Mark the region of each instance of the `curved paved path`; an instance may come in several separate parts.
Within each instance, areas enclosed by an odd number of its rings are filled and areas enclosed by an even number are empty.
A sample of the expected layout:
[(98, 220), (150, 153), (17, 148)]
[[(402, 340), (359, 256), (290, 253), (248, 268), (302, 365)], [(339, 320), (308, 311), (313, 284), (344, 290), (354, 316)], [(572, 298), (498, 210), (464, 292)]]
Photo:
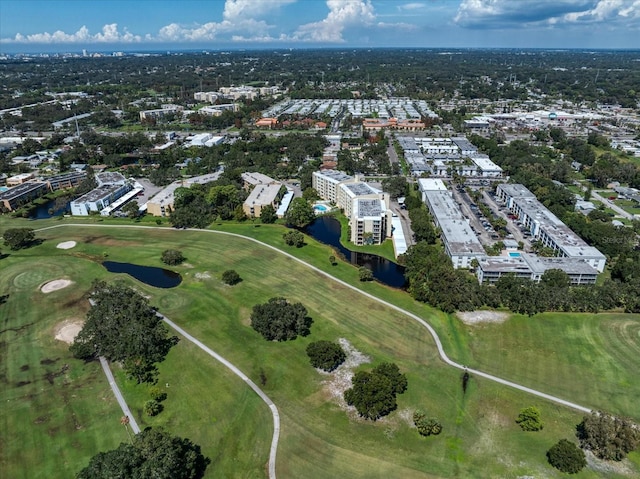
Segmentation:
[(102, 355), (99, 359), (103, 370), (108, 380), (110, 386), (124, 414), (129, 420), (129, 425), (134, 433), (137, 434), (141, 431), (122, 394), (117, 384), (107, 361)]
[[(463, 370), (481, 377), (571, 408), (579, 411), (589, 413), (591, 409), (563, 399), (501, 378), (478, 370), (466, 367), (450, 359), (446, 354), (438, 335), (433, 327), (417, 315), (379, 298), (329, 274), (322, 270), (282, 250), (253, 238), (234, 233), (213, 230), (195, 229), (188, 230), (206, 233), (232, 236), (256, 243), (279, 253), (307, 267), (332, 280), (394, 310), (406, 315), (419, 323), (429, 331), (436, 345), (440, 358), (447, 364), (458, 369)], [(247, 383), (265, 402), (271, 410), (274, 420), (274, 432), (272, 440), (269, 464), (269, 478), (275, 479), (275, 459), (280, 427), (279, 414), (275, 405), (258, 386), (236, 367), (162, 315), (164, 321), (206, 352), (221, 362)], [(35, 230), (39, 231), (70, 226), (75, 227), (154, 229), (167, 231), (167, 227), (158, 227), (131, 225), (61, 224)]]
[(191, 342), (231, 370), (235, 374), (241, 378), (249, 387), (254, 390), (263, 401), (267, 404), (271, 411), (274, 423), (274, 431), (271, 444), (269, 459), (269, 479), (276, 479), (276, 473), (275, 469), (277, 448), (279, 439), (280, 427), (280, 419), (278, 409), (270, 398), (249, 378), (238, 368), (230, 362), (212, 350), (187, 332), (165, 316), (157, 312), (156, 314), (166, 323)]

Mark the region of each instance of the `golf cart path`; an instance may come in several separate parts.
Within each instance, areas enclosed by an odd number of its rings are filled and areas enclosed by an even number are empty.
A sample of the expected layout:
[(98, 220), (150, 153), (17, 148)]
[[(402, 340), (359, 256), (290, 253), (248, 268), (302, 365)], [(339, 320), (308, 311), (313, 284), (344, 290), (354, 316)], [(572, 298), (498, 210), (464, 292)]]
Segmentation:
[[(585, 413), (591, 413), (591, 409), (586, 407), (520, 384), (471, 368), (469, 368), (450, 359), (445, 352), (441, 340), (433, 327), (417, 315), (362, 290), (302, 260), (287, 252), (253, 238), (235, 233), (212, 230), (189, 228), (188, 231), (195, 231), (205, 233), (231, 236), (250, 241), (270, 249), (291, 259), (324, 276), (330, 280), (350, 289), (413, 319), (427, 329), (435, 342), (440, 358), (447, 364), (453, 367), (501, 384), (548, 400)], [(279, 414), (275, 405), (258, 386), (236, 367), (162, 315), (164, 321), (190, 341), (221, 362), (247, 383), (263, 400), (271, 410), (274, 422), (274, 432), (272, 440), (269, 463), (269, 479), (275, 479), (275, 460), (280, 428), (280, 421)], [(107, 228), (151, 229), (167, 231), (167, 227), (160, 227), (129, 225), (63, 224), (42, 228), (35, 231), (41, 231), (64, 227)]]
[(110, 386), (124, 414), (129, 420), (129, 425), (134, 433), (137, 434), (141, 431), (122, 394), (118, 386), (110, 369), (108, 362), (105, 357), (101, 356), (99, 358), (103, 370), (108, 380)]

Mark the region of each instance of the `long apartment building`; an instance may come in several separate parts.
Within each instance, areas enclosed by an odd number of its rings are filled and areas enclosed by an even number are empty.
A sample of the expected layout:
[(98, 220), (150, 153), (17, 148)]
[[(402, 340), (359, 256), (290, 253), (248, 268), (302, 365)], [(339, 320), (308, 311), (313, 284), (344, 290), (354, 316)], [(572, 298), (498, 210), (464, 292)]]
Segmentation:
[(413, 176), (420, 176), (424, 173), (429, 173), (430, 176), (445, 177), (451, 177), (455, 173), (465, 177), (498, 179), (503, 177), (503, 170), (486, 155), (478, 152), (476, 147), (465, 138), (461, 137), (448, 138), (412, 137), (399, 136), (397, 139), (404, 152), (405, 159), (410, 167)]
[(97, 187), (79, 198), (71, 202), (70, 206), (72, 215), (86, 216), (92, 213), (99, 213), (110, 205), (133, 189), (133, 185), (122, 174), (115, 172), (103, 172), (95, 175), (96, 182), (99, 183)]
[(251, 218), (259, 217), (264, 207), (270, 204), (274, 209), (278, 209), (284, 197), (287, 193), (287, 188), (280, 182), (273, 179), (266, 175), (256, 172), (248, 172), (241, 175), (244, 188), (250, 191), (249, 195), (243, 204), (243, 209), (246, 215)]
[(188, 188), (195, 184), (204, 184), (212, 182), (218, 179), (220, 172), (209, 174), (175, 181), (156, 194), (146, 204), (148, 213), (154, 216), (161, 216), (159, 217), (169, 216), (174, 207), (175, 195), (176, 188), (184, 187)]
[(20, 184), (0, 193), (0, 205), (7, 211), (12, 211), (29, 202), (45, 194), (49, 191), (49, 186), (47, 182), (32, 181)]
[(556, 256), (586, 262), (600, 273), (604, 271), (606, 257), (597, 248), (590, 246), (568, 227), (541, 203), (536, 198), (534, 194), (521, 184), (502, 184), (497, 187), (496, 197), (506, 205), (509, 209), (530, 232), (533, 238), (539, 240), (545, 247), (549, 247), (555, 251)]
[(312, 184), (318, 193), (320, 197), (333, 203), (344, 211), (345, 216), (349, 219), (350, 231), (350, 241), (356, 245), (379, 244), (392, 235), (392, 216), (389, 206), (389, 195), (376, 189), (354, 177), (335, 170), (321, 170), (313, 173)]
[(480, 283), (496, 283), (503, 275), (510, 274), (536, 282), (540, 281), (545, 272), (552, 269), (558, 269), (563, 271), (567, 274), (572, 285), (595, 284), (599, 272), (587, 262), (569, 258), (555, 257), (542, 257), (522, 252), (515, 256), (490, 256), (480, 259), (476, 274)]
[(446, 254), (450, 257), (454, 268), (469, 268), (474, 259), (478, 261), (485, 257), (486, 253), (476, 235), (473, 231), (467, 219), (463, 214), (451, 193), (440, 179), (429, 179), (419, 179), (419, 186), (423, 200), (426, 204), (434, 220), (435, 225), (441, 232), (441, 236)]

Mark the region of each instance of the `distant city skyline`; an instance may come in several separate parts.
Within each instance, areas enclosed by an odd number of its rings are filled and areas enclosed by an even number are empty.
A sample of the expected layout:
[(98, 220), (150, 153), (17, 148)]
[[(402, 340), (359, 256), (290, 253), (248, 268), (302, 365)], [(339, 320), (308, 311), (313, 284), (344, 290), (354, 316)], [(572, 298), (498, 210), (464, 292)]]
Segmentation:
[(89, 1), (33, 0), (1, 0), (0, 5), (0, 53), (106, 51), (110, 50), (125, 51), (218, 49), (354, 47), (479, 48), (545, 48), (640, 49), (640, 0), (305, 0), (93, 0)]

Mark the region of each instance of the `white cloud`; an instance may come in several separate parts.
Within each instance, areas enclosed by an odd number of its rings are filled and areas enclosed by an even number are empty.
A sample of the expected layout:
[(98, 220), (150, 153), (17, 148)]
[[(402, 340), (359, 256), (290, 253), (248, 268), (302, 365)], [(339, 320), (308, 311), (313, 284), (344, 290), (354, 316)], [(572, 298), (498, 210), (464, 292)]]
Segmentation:
[(260, 39), (271, 38), (268, 32), (274, 28), (261, 18), (267, 18), (274, 10), (298, 0), (226, 0), (222, 14), (222, 22), (208, 22), (203, 24), (189, 25), (183, 25), (172, 23), (161, 27), (156, 34), (147, 33), (142, 36), (133, 34), (125, 28), (123, 32), (119, 32), (116, 24), (106, 24), (100, 32), (92, 35), (85, 25), (75, 33), (69, 34), (62, 31), (57, 31), (51, 34), (47, 32), (29, 35), (18, 34), (13, 38), (0, 39), (1, 43), (130, 43), (144, 40), (148, 42), (184, 42), (207, 41), (219, 38), (224, 35), (233, 39), (253, 38)]
[(412, 11), (424, 9), (427, 5), (425, 3), (417, 2), (413, 2), (411, 3), (404, 4), (402, 5), (398, 5), (397, 8), (398, 10), (403, 12), (408, 11)]
[(86, 26), (82, 26), (77, 32), (69, 34), (59, 30), (52, 33), (47, 32), (34, 34), (25, 35), (18, 33), (15, 37), (1, 39), (0, 42), (5, 43), (36, 43), (49, 44), (60, 43), (64, 44), (83, 43), (136, 43), (142, 40), (141, 36), (132, 34), (125, 28), (123, 32), (119, 32), (117, 23), (109, 24), (103, 26), (101, 32), (95, 34), (91, 34)]
[(509, 28), (536, 25), (542, 26), (549, 25), (568, 24), (580, 22), (596, 22), (625, 21), (634, 20), (640, 18), (640, 0), (557, 0), (551, 1), (529, 0), (462, 0), (453, 21), (463, 27), (478, 28)]
[(326, 18), (320, 21), (306, 24), (299, 27), (293, 35), (293, 39), (298, 40), (317, 42), (339, 43), (344, 42), (343, 33), (346, 28), (352, 26), (364, 26), (371, 25), (375, 22), (376, 16), (370, 0), (327, 0), (327, 4), (329, 12)]
[(298, 0), (227, 0), (224, 7), (223, 16), (224, 19), (233, 22), (246, 18), (259, 18), (273, 13), (273, 10), (292, 3), (294, 3)]

